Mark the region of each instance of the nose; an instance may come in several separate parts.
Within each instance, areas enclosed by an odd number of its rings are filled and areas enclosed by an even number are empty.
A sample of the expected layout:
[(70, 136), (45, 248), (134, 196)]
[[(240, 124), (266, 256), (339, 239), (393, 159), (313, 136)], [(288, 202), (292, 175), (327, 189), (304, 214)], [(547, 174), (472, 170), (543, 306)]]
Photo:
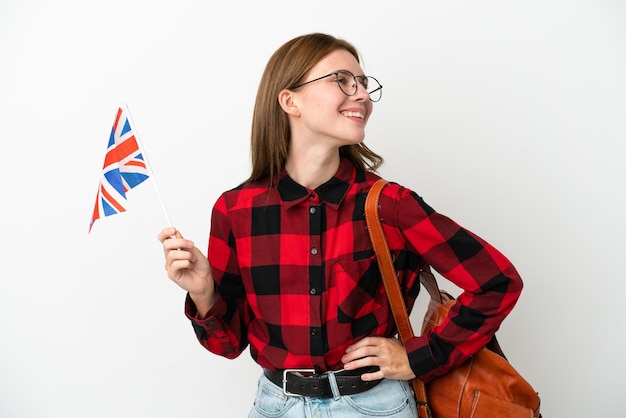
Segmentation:
[(369, 94), (366, 88), (359, 81), (355, 79), (356, 87), (356, 92), (354, 96), (357, 99), (362, 100), (366, 99), (369, 100), (370, 98)]

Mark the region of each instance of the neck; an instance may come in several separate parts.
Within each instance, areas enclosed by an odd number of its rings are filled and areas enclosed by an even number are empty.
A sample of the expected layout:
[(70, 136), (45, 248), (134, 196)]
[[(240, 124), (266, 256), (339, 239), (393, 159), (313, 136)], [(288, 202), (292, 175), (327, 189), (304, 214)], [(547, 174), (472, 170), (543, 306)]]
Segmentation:
[(340, 161), (339, 151), (335, 149), (328, 152), (315, 154), (310, 152), (306, 153), (290, 152), (285, 165), (286, 170), (290, 177), (299, 184), (308, 189), (313, 190), (328, 181), (335, 174), (339, 167)]

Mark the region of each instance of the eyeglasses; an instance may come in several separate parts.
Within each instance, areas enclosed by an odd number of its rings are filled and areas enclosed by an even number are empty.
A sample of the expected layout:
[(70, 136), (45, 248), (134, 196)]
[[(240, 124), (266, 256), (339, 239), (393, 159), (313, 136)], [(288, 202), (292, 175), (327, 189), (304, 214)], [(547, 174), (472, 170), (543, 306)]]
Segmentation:
[(291, 87), (292, 90), (303, 86), (332, 76), (336, 77), (335, 81), (343, 93), (348, 96), (352, 96), (356, 95), (359, 83), (368, 93), (372, 102), (378, 102), (382, 96), (382, 86), (377, 79), (371, 76), (356, 76), (348, 70), (340, 70), (309, 81)]

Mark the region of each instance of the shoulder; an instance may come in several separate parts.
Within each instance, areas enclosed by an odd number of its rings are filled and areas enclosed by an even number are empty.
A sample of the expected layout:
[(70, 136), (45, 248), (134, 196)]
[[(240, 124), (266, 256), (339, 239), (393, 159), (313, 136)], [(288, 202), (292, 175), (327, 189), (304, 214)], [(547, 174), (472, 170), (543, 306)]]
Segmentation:
[(384, 178), (374, 173), (367, 173), (365, 176), (365, 180), (362, 186), (365, 192), (369, 192), (376, 182), (381, 180), (386, 182), (381, 192), (381, 199), (383, 198), (395, 200), (399, 200), (410, 195), (416, 195), (415, 192), (399, 183), (389, 179)]
[[(400, 217), (406, 218), (409, 217), (416, 219), (432, 215), (436, 211), (428, 204), (427, 204), (421, 196), (413, 190), (397, 182), (384, 179), (387, 183), (382, 190), (379, 200), (379, 204), (381, 217), (390, 220), (396, 220)], [(377, 179), (368, 186), (368, 192), (377, 180)]]
[(277, 193), (276, 188), (274, 187), (270, 187), (267, 179), (263, 179), (256, 181), (246, 181), (233, 188), (222, 193), (216, 204), (222, 206), (227, 210), (239, 207), (249, 207), (253, 205), (256, 197), (261, 196), (269, 197)]

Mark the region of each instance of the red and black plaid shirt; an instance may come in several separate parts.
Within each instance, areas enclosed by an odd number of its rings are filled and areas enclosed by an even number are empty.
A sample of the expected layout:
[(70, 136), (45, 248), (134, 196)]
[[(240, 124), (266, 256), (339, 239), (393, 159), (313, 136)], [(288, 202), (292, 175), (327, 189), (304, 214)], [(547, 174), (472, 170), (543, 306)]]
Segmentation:
[[(364, 202), (368, 191), (379, 176), (359, 170), (348, 160), (343, 159), (339, 169), (333, 178), (315, 190), (309, 190), (299, 185), (286, 174), (281, 177), (276, 187), (267, 187), (266, 181), (246, 183), (221, 195), (213, 209), (208, 255), (219, 296), (217, 301), (204, 319), (199, 319), (192, 301), (187, 297), (186, 313), (191, 320), (200, 343), (212, 352), (230, 358), (238, 356), (249, 345), (252, 358), (265, 369), (314, 368), (322, 371), (342, 369), (341, 358), (347, 346), (366, 336), (393, 337), (396, 331), (364, 219)], [(417, 277), (420, 266), (426, 263), (464, 290), (445, 322), (424, 337), (416, 337), (406, 345), (411, 366), (417, 377), (428, 380), (461, 363), (487, 342), (513, 307), (521, 292), (522, 282), (514, 267), (500, 252), (480, 238), (434, 210), (412, 191), (393, 183), (384, 189), (380, 202), (380, 214), (404, 293), (407, 307), (411, 310), (420, 287)]]

